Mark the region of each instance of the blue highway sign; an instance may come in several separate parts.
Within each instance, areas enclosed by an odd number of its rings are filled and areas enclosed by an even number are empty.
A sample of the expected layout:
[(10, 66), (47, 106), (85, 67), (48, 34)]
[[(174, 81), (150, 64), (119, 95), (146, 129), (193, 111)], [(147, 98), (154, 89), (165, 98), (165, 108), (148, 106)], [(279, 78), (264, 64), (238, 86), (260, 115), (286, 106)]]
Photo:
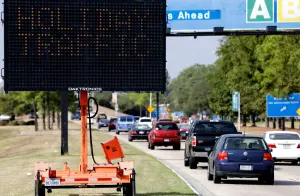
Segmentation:
[(167, 0), (167, 15), (168, 27), (171, 28), (171, 32), (213, 32), (213, 27), (224, 27), (224, 30), (238, 31), (241, 30), (265, 30), (267, 26), (277, 26), (277, 29), (300, 29), (300, 8), (299, 6), (300, 0), (200, 0)]
[(292, 94), (287, 98), (282, 98), (272, 97), (271, 95), (267, 95), (266, 98), (267, 117), (295, 117), (300, 116), (300, 94)]

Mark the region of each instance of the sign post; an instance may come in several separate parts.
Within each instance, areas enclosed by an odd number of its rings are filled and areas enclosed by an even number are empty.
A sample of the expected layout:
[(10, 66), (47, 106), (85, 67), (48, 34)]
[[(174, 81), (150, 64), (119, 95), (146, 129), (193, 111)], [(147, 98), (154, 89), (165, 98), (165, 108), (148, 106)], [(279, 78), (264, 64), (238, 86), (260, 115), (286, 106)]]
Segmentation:
[(232, 111), (237, 111), (238, 113), (238, 129), (240, 132), (240, 93), (238, 92), (234, 92), (232, 95)]

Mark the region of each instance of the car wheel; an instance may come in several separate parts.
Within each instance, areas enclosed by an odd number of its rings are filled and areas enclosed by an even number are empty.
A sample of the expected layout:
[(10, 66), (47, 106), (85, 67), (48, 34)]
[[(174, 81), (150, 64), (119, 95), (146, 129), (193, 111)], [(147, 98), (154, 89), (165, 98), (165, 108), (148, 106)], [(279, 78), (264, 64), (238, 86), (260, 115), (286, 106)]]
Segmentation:
[(116, 133), (118, 136), (120, 132), (118, 131), (116, 131)]
[(273, 172), (268, 176), (266, 177), (265, 182), (267, 185), (274, 185), (274, 172)]
[(128, 137), (128, 141), (131, 142), (133, 141), (133, 138), (132, 137)]
[(181, 143), (177, 144), (174, 144), (173, 146), (173, 150), (180, 150), (180, 146), (181, 148), (180, 144)]
[(112, 130), (109, 128), (108, 131), (109, 132)]
[(194, 157), (190, 156), (189, 159), (189, 168), (192, 169), (197, 169), (197, 163)]
[(213, 176), (210, 171), (210, 166), (208, 163), (207, 174), (207, 178), (210, 182), (211, 181), (213, 180)]
[(148, 149), (150, 149), (150, 143), (148, 141)]
[(155, 146), (152, 142), (150, 145), (150, 149), (153, 150), (155, 149)]
[(217, 175), (215, 166), (214, 165), (214, 169), (213, 180), (215, 184), (217, 184), (221, 183), (221, 177)]
[(298, 164), (298, 160), (295, 160), (291, 162), (293, 166), (294, 165), (297, 165)]
[(189, 159), (186, 154), (186, 152), (184, 149), (184, 165), (185, 167), (189, 166)]

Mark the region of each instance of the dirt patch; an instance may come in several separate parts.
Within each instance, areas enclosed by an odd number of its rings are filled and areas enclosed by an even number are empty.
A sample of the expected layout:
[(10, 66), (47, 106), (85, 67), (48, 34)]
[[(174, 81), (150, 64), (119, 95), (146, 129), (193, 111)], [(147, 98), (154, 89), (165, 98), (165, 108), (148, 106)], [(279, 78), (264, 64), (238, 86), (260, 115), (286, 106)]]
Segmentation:
[[(24, 136), (35, 135), (61, 135), (61, 131), (23, 131), (19, 134)], [(68, 134), (77, 135), (81, 133), (78, 131), (69, 131)]]

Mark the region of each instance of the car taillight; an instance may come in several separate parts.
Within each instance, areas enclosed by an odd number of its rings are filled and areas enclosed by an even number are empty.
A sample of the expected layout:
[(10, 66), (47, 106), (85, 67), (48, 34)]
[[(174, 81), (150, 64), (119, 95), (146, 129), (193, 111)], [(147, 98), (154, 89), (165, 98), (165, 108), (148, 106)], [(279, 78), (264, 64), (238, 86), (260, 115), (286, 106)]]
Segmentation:
[(272, 161), (272, 157), (271, 153), (267, 152), (269, 153), (264, 153), (264, 155), (263, 160), (268, 161)]
[(50, 170), (49, 173), (49, 177), (52, 178), (56, 178), (56, 170)]
[(196, 136), (193, 136), (192, 139), (192, 146), (196, 146)]
[(150, 132), (146, 132), (147, 136)]
[(134, 135), (137, 133), (134, 131), (131, 133)]
[(227, 160), (228, 158), (228, 153), (226, 152), (220, 152), (218, 155), (218, 160)]
[(276, 145), (274, 144), (268, 144), (268, 147), (271, 148), (276, 148)]
[(300, 148), (300, 144), (298, 144), (297, 148)]

